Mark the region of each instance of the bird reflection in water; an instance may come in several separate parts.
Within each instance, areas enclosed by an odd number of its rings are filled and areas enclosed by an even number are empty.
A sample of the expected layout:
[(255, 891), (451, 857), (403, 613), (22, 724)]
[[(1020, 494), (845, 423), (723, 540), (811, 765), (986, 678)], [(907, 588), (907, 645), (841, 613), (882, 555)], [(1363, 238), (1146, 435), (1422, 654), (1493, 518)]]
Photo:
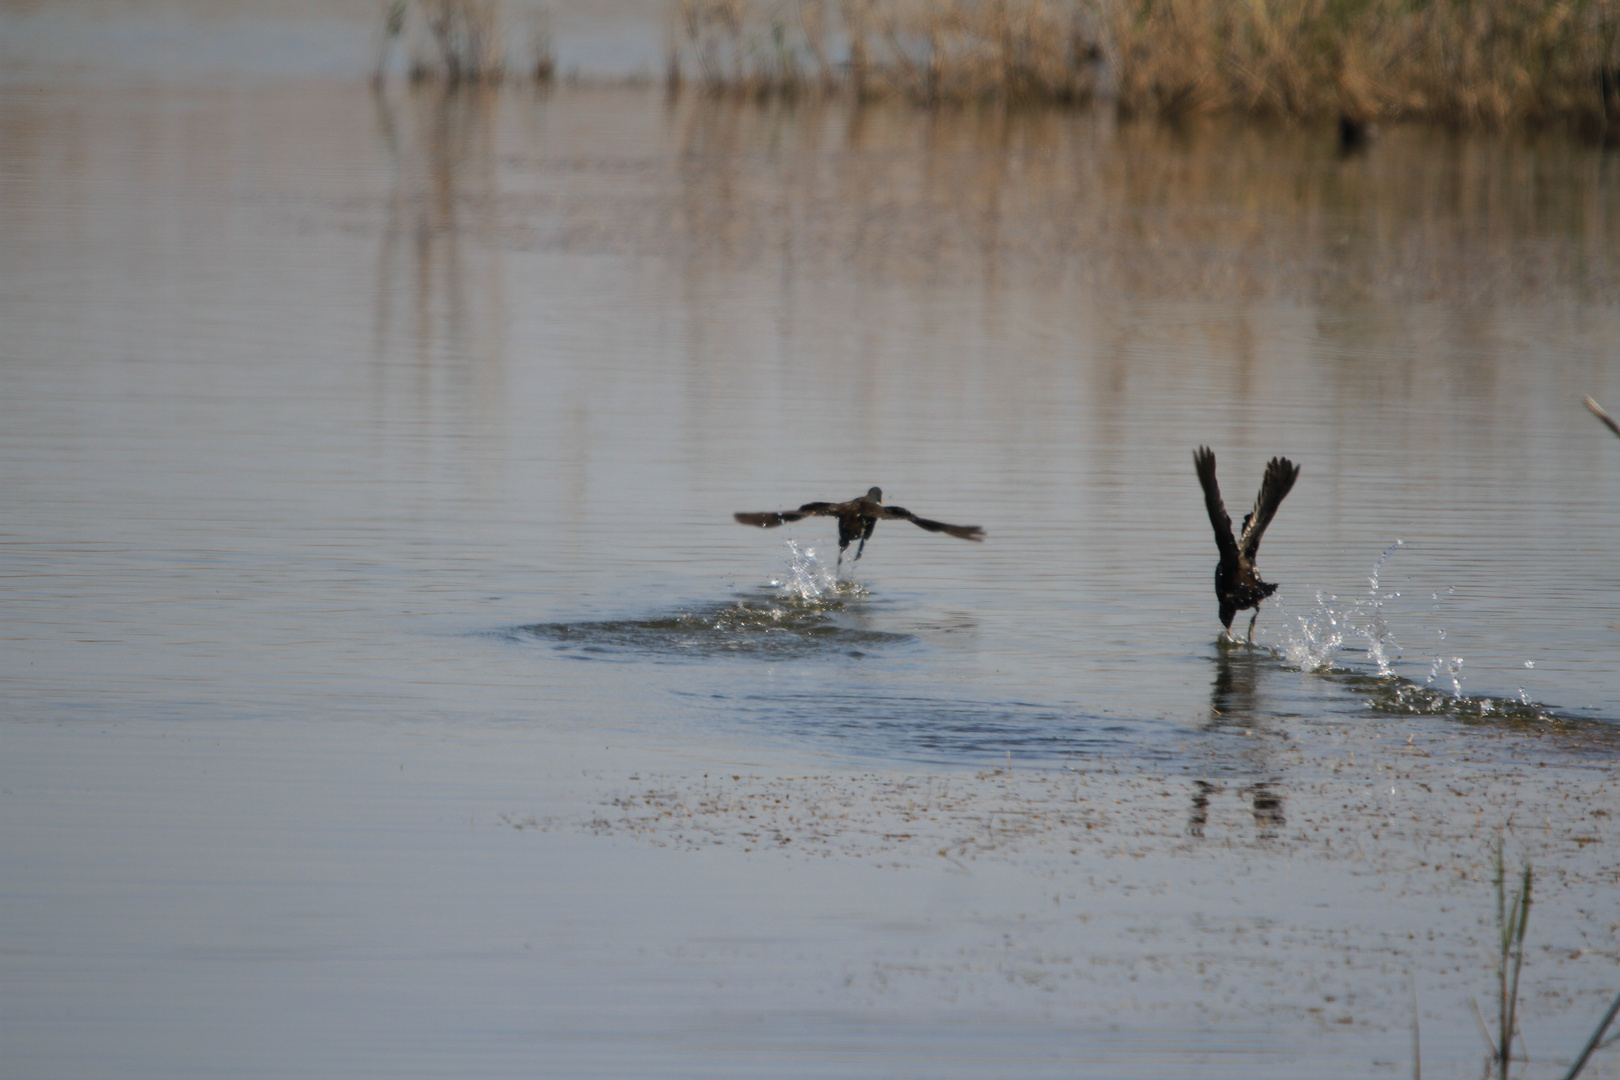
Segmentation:
[[(1259, 839), (1274, 839), (1287, 822), (1278, 778), (1270, 776), (1269, 739), (1248, 737), (1268, 734), (1270, 717), (1262, 716), (1257, 707), (1258, 685), (1265, 658), (1245, 650), (1219, 649), (1216, 654), (1216, 674), (1211, 693), (1210, 718), (1201, 728), (1208, 734), (1226, 734), (1246, 737), (1241, 761), (1237, 763), (1239, 773), (1258, 777), (1237, 790), (1239, 797), (1249, 804)], [(1211, 799), (1225, 791), (1226, 785), (1214, 780), (1199, 779), (1194, 784), (1187, 829), (1189, 836), (1204, 838)]]
[[(1254, 782), (1239, 789), (1238, 796), (1250, 804), (1257, 835), (1259, 839), (1275, 839), (1286, 822), (1283, 796), (1275, 787), (1276, 781), (1269, 779)], [(1194, 838), (1203, 839), (1211, 797), (1221, 794), (1225, 789), (1221, 784), (1206, 780), (1196, 780), (1189, 813), (1187, 833)]]

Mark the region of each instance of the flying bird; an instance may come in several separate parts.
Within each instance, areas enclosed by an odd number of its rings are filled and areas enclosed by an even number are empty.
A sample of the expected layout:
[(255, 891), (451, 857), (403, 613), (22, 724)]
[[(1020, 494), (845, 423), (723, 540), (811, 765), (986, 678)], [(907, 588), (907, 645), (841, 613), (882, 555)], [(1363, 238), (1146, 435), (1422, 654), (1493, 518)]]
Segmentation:
[(1274, 593), (1279, 586), (1261, 580), (1255, 561), (1262, 536), (1298, 477), (1299, 467), (1282, 457), (1275, 457), (1269, 462), (1253, 508), (1244, 518), (1239, 535), (1234, 539), (1231, 523), (1218, 488), (1215, 454), (1206, 446), (1194, 452), (1195, 467), (1201, 485), (1220, 556), (1214, 579), (1221, 620), (1228, 634), (1236, 611), (1254, 608), (1248, 632), (1250, 643), (1261, 601)]
[(844, 551), (852, 541), (859, 541), (854, 559), (858, 560), (879, 519), (907, 520), (926, 530), (974, 541), (983, 541), (984, 533), (981, 527), (952, 525), (920, 517), (901, 507), (883, 505), (881, 488), (873, 486), (864, 496), (839, 503), (811, 502), (789, 511), (734, 514), (735, 520), (742, 524), (768, 528), (814, 516), (837, 517), (839, 528), (839, 567)]
[(1618, 436), (1620, 436), (1620, 426), (1591, 396), (1585, 396), (1584, 400), (1587, 407), (1607, 426)]

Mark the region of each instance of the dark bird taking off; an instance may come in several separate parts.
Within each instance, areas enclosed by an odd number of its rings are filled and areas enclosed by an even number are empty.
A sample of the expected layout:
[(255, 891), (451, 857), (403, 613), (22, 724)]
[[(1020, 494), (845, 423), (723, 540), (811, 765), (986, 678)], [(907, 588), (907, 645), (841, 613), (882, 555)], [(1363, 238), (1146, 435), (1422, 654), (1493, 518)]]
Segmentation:
[(920, 517), (901, 507), (882, 505), (881, 489), (874, 486), (862, 497), (839, 503), (811, 502), (791, 511), (734, 514), (735, 520), (742, 524), (768, 528), (814, 516), (837, 517), (839, 526), (839, 566), (845, 549), (853, 541), (859, 541), (854, 559), (858, 560), (879, 519), (909, 520), (923, 529), (974, 541), (982, 541), (985, 536), (981, 527), (952, 525)]
[(1275, 457), (1269, 462), (1253, 508), (1244, 518), (1239, 536), (1235, 537), (1217, 484), (1215, 455), (1207, 446), (1194, 451), (1195, 466), (1221, 557), (1215, 572), (1215, 590), (1220, 606), (1220, 618), (1228, 634), (1236, 611), (1252, 608), (1256, 611), (1249, 625), (1248, 640), (1252, 642), (1252, 634), (1261, 601), (1274, 593), (1279, 586), (1261, 580), (1255, 561), (1261, 539), (1281, 503), (1296, 481), (1300, 469), (1286, 458)]

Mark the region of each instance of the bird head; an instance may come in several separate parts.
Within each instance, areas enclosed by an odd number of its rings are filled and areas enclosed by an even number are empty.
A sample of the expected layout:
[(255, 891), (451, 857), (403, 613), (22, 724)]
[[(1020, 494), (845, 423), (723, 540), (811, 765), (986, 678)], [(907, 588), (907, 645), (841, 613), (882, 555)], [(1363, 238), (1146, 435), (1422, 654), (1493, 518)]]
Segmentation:
[(872, 486), (866, 495), (866, 499), (878, 503), (882, 503), (882, 493), (880, 487)]

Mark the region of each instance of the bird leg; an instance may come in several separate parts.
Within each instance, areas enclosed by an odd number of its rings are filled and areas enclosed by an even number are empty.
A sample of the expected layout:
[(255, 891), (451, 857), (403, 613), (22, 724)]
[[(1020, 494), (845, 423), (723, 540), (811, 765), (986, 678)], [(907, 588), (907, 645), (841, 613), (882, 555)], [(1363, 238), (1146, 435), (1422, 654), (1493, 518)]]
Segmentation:
[(858, 545), (856, 554), (853, 561), (858, 561), (864, 550), (865, 538), (863, 536)]
[(1259, 605), (1257, 602), (1254, 614), (1251, 618), (1248, 630), (1247, 639), (1247, 643), (1253, 645), (1253, 630), (1258, 617)]

